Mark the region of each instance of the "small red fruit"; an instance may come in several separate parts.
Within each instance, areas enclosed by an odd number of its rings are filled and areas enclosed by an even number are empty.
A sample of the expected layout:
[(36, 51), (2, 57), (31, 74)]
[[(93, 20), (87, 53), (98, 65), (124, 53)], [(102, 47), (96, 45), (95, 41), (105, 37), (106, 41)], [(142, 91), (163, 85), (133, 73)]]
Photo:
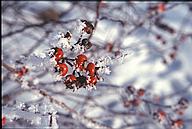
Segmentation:
[(86, 69), (84, 68), (84, 64), (87, 60), (87, 57), (85, 55), (81, 54), (79, 55), (78, 55), (76, 59), (76, 63), (75, 67), (82, 71), (82, 70)]
[(145, 90), (143, 89), (139, 89), (137, 92), (137, 94), (139, 97), (144, 96), (145, 92)]
[(141, 100), (138, 98), (134, 98), (136, 99), (131, 100), (131, 102), (133, 106), (137, 107), (141, 104)]
[(160, 3), (159, 5), (158, 3), (158, 11), (161, 13), (165, 11), (166, 10), (165, 5), (164, 3)]
[(72, 82), (77, 80), (75, 76), (71, 74), (69, 75), (67, 75), (66, 80), (67, 81)]
[(90, 76), (94, 76), (95, 74), (95, 64), (93, 63), (89, 63), (87, 66), (86, 70), (88, 71)]
[(166, 116), (166, 113), (160, 109), (158, 109), (158, 111), (153, 113), (153, 115), (154, 119), (158, 120), (159, 122), (163, 122), (161, 121), (165, 120)]
[(173, 52), (169, 54), (169, 56), (173, 61), (176, 57), (176, 52)]
[(6, 123), (6, 117), (4, 115), (2, 118), (2, 125), (3, 127)]
[(55, 60), (58, 62), (64, 55), (64, 54), (61, 48), (56, 48), (55, 51), (56, 51), (55, 54)]
[(173, 120), (172, 122), (172, 126), (175, 128), (183, 128), (184, 123), (182, 119), (176, 119), (178, 120)]
[(92, 76), (91, 76), (89, 80), (89, 84), (94, 85), (97, 83), (97, 78)]
[(68, 66), (64, 63), (60, 64), (58, 64), (57, 67), (59, 67), (60, 73), (61, 76), (65, 76), (67, 74), (68, 70)]
[(16, 71), (17, 76), (20, 78), (28, 72), (28, 70), (24, 65), (20, 70)]
[(158, 111), (159, 117), (159, 121), (163, 121), (165, 119), (166, 115), (167, 114), (163, 111)]
[(87, 57), (83, 54), (81, 54), (77, 56), (77, 61), (79, 62), (83, 62), (87, 61)]
[(161, 35), (156, 35), (156, 39), (159, 40), (163, 39), (162, 38)]

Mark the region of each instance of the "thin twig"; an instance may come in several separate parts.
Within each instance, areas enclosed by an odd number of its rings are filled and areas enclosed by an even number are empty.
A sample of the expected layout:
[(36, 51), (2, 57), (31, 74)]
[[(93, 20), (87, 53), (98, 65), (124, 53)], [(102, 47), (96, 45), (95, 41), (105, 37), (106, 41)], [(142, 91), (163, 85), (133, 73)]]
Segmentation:
[[(97, 4), (96, 9), (96, 15), (94, 23), (94, 28), (96, 29), (99, 18), (99, 16), (100, 12), (99, 14), (101, 2), (100, 0)], [(89, 42), (91, 38), (93, 34), (93, 33), (91, 33), (88, 38), (88, 40)]]

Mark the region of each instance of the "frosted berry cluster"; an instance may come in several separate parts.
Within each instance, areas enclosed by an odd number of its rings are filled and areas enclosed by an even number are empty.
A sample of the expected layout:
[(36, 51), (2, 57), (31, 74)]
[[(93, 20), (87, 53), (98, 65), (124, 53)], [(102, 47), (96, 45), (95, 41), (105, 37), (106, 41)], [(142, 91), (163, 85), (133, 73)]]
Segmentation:
[(102, 81), (104, 79), (98, 74), (102, 74), (104, 73), (109, 74), (110, 72), (109, 67), (107, 63), (105, 63), (106, 58), (95, 60), (97, 59), (89, 59), (88, 55), (87, 53), (92, 46), (92, 44), (89, 40), (89, 37), (91, 33), (92, 35), (94, 29), (93, 25), (89, 22), (85, 20), (81, 20), (80, 23), (80, 30), (81, 32), (79, 38), (76, 43), (71, 43), (72, 35), (68, 30), (66, 33), (60, 32), (56, 34), (55, 39), (57, 41), (53, 41), (52, 40), (51, 45), (53, 47), (48, 50), (47, 54), (52, 65), (54, 69), (54, 72), (58, 74), (59, 78), (63, 81), (66, 86), (66, 88), (73, 89), (73, 92), (74, 91), (80, 88), (84, 88), (89, 89), (96, 88), (96, 85), (98, 81)]

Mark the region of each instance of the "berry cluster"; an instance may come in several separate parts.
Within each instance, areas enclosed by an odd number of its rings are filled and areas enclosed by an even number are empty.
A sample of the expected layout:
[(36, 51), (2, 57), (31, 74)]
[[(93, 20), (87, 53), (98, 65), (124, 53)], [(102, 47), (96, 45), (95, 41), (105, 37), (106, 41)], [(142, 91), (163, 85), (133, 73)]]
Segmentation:
[[(101, 61), (100, 62), (94, 61), (89, 60), (85, 52), (89, 49), (90, 49), (92, 45), (88, 38), (82, 38), (84, 33), (86, 34), (90, 34), (92, 33), (94, 28), (92, 24), (89, 22), (85, 20), (81, 20), (82, 23), (81, 34), (78, 40), (75, 44), (71, 45), (69, 40), (70, 40), (72, 36), (70, 32), (68, 32), (65, 34), (62, 33), (58, 39), (59, 44), (62, 40), (62, 45), (58, 44), (50, 49), (48, 53), (48, 54), (54, 65), (55, 72), (58, 73), (61, 78), (66, 86), (66, 88), (73, 89), (73, 91), (82, 87), (90, 89), (94, 88), (98, 81), (101, 81), (101, 77), (99, 77), (99, 71), (103, 70), (106, 66), (102, 66), (98, 65)], [(80, 52), (76, 52), (74, 51), (80, 48)], [(69, 59), (69, 52), (71, 57)], [(67, 45), (66, 44), (69, 46), (67, 47), (63, 47)], [(65, 41), (68, 41), (67, 44)], [(70, 67), (72, 68), (70, 70), (69, 66)]]
[[(170, 51), (166, 54), (168, 55), (162, 55), (162, 59), (163, 57), (162, 62), (163, 64), (167, 64), (172, 62), (172, 61), (176, 60), (177, 55), (179, 48), (181, 44), (175, 43), (177, 44), (172, 45), (171, 48), (171, 49), (167, 49), (168, 52), (168, 50)], [(155, 35), (156, 40), (162, 44), (163, 46), (167, 47), (168, 45), (167, 41), (165, 39), (162, 35), (158, 34)], [(165, 48), (164, 50), (166, 50)]]
[(171, 128), (172, 129), (180, 129), (184, 127), (184, 121), (183, 120), (178, 118), (179, 119), (173, 119), (169, 118), (169, 117), (168, 113), (162, 110), (163, 109), (159, 109), (153, 113), (153, 119), (159, 122), (160, 123), (166, 125), (163, 123), (166, 123), (166, 121), (169, 121), (169, 125)]
[(128, 100), (126, 100), (128, 99), (124, 100), (124, 106), (126, 107), (130, 107), (131, 106), (136, 107), (140, 105), (142, 101), (142, 98), (145, 94), (145, 90), (141, 88), (139, 89), (135, 89), (134, 87), (130, 86), (128, 86), (126, 90), (126, 92), (130, 95)]
[(18, 78), (20, 78), (24, 76), (24, 75), (28, 73), (28, 67), (27, 69), (24, 65), (23, 67), (16, 69), (15, 73)]
[(6, 117), (4, 116), (2, 116), (2, 125), (3, 127), (6, 123)]
[(143, 89), (136, 89), (132, 86), (131, 85), (127, 87), (126, 87), (125, 91), (128, 96), (130, 97), (124, 99), (123, 103), (126, 108), (134, 107), (134, 109), (138, 108), (138, 111), (141, 104), (141, 103), (148, 108), (149, 112), (149, 113), (153, 119), (155, 121), (166, 127), (170, 128), (171, 129), (180, 129), (184, 127), (184, 121), (180, 117), (185, 114), (184, 113), (189, 106), (189, 101), (185, 98), (180, 98), (176, 104), (172, 105), (161, 105), (161, 104), (157, 102), (152, 100), (146, 99), (149, 94)]
[(166, 3), (158, 3), (158, 4), (151, 6), (148, 7), (149, 12), (150, 11), (153, 11), (153, 13), (157, 13), (156, 14), (165, 12), (166, 10)]
[[(95, 63), (91, 62), (88, 62), (88, 59), (86, 55), (82, 54), (76, 55), (78, 56), (74, 59), (70, 59), (64, 56), (64, 53), (61, 48), (51, 48), (55, 51), (51, 57), (52, 58), (54, 58), (57, 63), (56, 62), (55, 68), (55, 72), (59, 72), (59, 75), (65, 78), (64, 83), (67, 87), (67, 88), (74, 89), (78, 89), (82, 87), (86, 88), (88, 86), (94, 87), (96, 85), (97, 81), (99, 78), (97, 71), (99, 68), (100, 67), (96, 67)], [(70, 65), (73, 69), (73, 71), (72, 73), (68, 73), (69, 71), (68, 65), (69, 67)]]
[(174, 107), (175, 108), (173, 108), (175, 112), (179, 115), (183, 115), (185, 111), (189, 106), (189, 101), (185, 98), (182, 97)]
[(170, 117), (168, 113), (168, 112), (163, 111), (162, 109), (159, 109), (153, 113), (153, 119), (157, 121), (161, 124), (169, 127), (172, 129), (180, 129), (184, 127), (184, 122), (183, 120), (179, 118), (175, 119), (171, 118)]

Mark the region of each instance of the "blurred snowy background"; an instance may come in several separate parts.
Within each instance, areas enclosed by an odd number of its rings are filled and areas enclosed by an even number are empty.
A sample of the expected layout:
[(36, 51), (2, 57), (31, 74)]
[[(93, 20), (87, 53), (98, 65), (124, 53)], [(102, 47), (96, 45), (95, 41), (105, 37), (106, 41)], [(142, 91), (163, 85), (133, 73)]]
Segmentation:
[[(122, 51), (129, 54), (122, 59), (114, 61), (110, 66), (111, 74), (104, 76), (104, 82), (98, 83), (96, 90), (88, 91), (84, 89), (80, 89), (74, 92), (65, 88), (64, 83), (55, 83), (51, 72), (45, 70), (32, 73), (26, 77), (31, 79), (39, 89), (43, 89), (53, 97), (66, 104), (82, 116), (86, 116), (99, 123), (112, 128), (149, 129), (160, 128), (165, 128), (165, 127), (153, 121), (151, 116), (139, 116), (136, 111), (147, 112), (145, 106), (138, 107), (131, 112), (128, 108), (124, 107), (122, 100), (127, 86), (132, 85), (136, 88), (144, 88), (148, 94), (144, 99), (152, 99), (159, 96), (161, 104), (170, 105), (174, 105), (182, 97), (189, 99), (189, 106), (184, 115), (179, 117), (185, 120), (184, 129), (190, 129), (192, 126), (192, 72), (191, 68), (192, 64), (192, 2), (170, 2), (166, 3), (166, 10), (162, 12), (156, 12), (150, 11), (149, 7), (155, 7), (159, 2), (108, 2), (102, 1), (100, 5), (98, 23), (91, 39), (93, 46), (90, 51), (100, 56), (109, 52), (105, 49), (107, 45), (113, 45), (113, 51), (123, 50)], [(94, 23), (96, 15), (97, 6), (97, 2), (73, 2), (43, 1), (39, 2), (21, 1), (3, 1), (2, 4), (2, 61), (14, 67), (18, 64), (14, 63), (24, 56), (27, 57), (34, 53), (40, 53), (51, 47), (49, 46), (50, 41), (49, 34), (60, 31), (65, 32), (70, 31), (77, 40), (79, 32), (76, 32), (77, 20), (84, 19)], [(52, 107), (45, 112), (52, 112), (56, 118), (53, 128), (92, 128), (97, 128), (97, 125), (90, 126), (91, 122), (83, 121), (82, 118), (77, 119), (73, 114), (57, 105), (52, 104), (33, 90), (27, 89), (19, 83), (14, 80), (10, 72), (2, 67), (2, 112), (7, 118), (7, 122), (4, 128), (23, 128), (27, 127), (34, 128), (42, 128), (46, 126), (50, 126), (48, 115), (35, 114), (21, 109), (22, 103), (32, 106), (39, 104), (46, 105)], [(156, 24), (159, 20), (174, 29), (174, 33), (158, 28)], [(158, 107), (151, 107), (153, 112)], [(170, 111), (170, 116), (175, 117), (175, 116)], [(157, 38), (160, 34), (161, 39)]]

